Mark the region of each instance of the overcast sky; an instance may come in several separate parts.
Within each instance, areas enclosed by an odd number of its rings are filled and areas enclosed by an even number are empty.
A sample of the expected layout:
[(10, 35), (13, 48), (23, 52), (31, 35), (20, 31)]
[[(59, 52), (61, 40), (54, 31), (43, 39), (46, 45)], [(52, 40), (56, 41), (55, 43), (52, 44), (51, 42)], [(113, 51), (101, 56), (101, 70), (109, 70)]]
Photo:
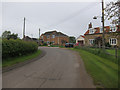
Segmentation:
[[(41, 33), (48, 31), (56, 30), (64, 33), (68, 35), (69, 36), (73, 36), (77, 37), (84, 34), (88, 28), (88, 25), (91, 21), (93, 25), (93, 27), (97, 27), (101, 26), (101, 19), (99, 18), (96, 20), (93, 19), (93, 16), (100, 16), (101, 14), (101, 2), (2, 2), (2, 31), (0, 34), (6, 30), (10, 30), (13, 33), (18, 33), (19, 37), (22, 37), (23, 29), (23, 19), (25, 16), (26, 20), (26, 30), (25, 34), (28, 36), (38, 38), (39, 34), (38, 36), (39, 27), (41, 29)], [(107, 21), (106, 20), (105, 25), (109, 25), (109, 21)], [(108, 1), (110, 0), (106, 0)], [(0, 6), (1, 8), (1, 4)]]

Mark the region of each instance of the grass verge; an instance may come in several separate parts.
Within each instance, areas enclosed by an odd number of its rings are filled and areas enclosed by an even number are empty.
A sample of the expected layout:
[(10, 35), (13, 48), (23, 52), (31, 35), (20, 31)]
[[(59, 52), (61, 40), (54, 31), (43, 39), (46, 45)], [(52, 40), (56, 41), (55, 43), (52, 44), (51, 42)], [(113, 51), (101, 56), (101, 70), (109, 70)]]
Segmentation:
[(87, 72), (90, 74), (94, 81), (94, 83), (97, 87), (112, 88), (118, 88), (118, 64), (115, 63), (110, 61), (111, 60), (106, 59), (91, 53), (84, 50), (78, 49), (72, 49), (77, 51), (81, 54), (80, 55), (84, 62)]
[(13, 65), (18, 63), (23, 62), (27, 60), (30, 60), (40, 55), (41, 54), (41, 50), (38, 50), (37, 52), (29, 54), (22, 56), (17, 57), (13, 57), (6, 59), (2, 60), (2, 67), (12, 66)]

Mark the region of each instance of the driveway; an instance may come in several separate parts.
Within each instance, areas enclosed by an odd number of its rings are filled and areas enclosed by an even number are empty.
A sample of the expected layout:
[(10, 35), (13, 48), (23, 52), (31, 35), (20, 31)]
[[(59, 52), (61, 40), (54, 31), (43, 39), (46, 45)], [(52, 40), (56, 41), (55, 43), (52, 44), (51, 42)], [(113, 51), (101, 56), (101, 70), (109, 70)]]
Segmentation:
[(62, 48), (54, 48), (40, 47), (40, 49), (45, 51), (46, 53), (47, 54), (43, 57), (35, 61), (20, 67), (4, 73), (3, 74), (2, 79), (3, 77), (3, 88), (94, 88), (95, 86), (93, 84), (92, 80), (88, 74), (87, 74), (85, 70), (84, 65), (80, 57), (77, 52), (70, 50)]

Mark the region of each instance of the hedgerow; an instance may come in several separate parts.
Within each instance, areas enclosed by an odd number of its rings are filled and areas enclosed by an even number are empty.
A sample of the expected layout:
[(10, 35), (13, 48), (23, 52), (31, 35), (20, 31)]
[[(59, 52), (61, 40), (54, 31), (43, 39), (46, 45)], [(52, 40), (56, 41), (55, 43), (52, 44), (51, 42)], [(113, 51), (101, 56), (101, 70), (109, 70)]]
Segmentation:
[(38, 46), (37, 43), (33, 42), (31, 42), (20, 40), (16, 39), (18, 40), (9, 39), (11, 40), (3, 39), (2, 42), (2, 58), (5, 59), (3, 58), (15, 57), (24, 55), (35, 52), (38, 50)]

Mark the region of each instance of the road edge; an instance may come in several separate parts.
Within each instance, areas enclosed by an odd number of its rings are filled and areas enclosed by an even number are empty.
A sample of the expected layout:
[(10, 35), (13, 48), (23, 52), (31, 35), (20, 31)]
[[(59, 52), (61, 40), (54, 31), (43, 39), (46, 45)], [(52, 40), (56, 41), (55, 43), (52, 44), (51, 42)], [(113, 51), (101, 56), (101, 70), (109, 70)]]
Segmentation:
[(9, 71), (20, 67), (35, 61), (43, 57), (44, 55), (45, 57), (46, 52), (43, 50), (41, 50), (41, 54), (38, 56), (30, 60), (29, 60), (15, 64), (11, 66), (2, 68), (2, 73), (8, 72)]

